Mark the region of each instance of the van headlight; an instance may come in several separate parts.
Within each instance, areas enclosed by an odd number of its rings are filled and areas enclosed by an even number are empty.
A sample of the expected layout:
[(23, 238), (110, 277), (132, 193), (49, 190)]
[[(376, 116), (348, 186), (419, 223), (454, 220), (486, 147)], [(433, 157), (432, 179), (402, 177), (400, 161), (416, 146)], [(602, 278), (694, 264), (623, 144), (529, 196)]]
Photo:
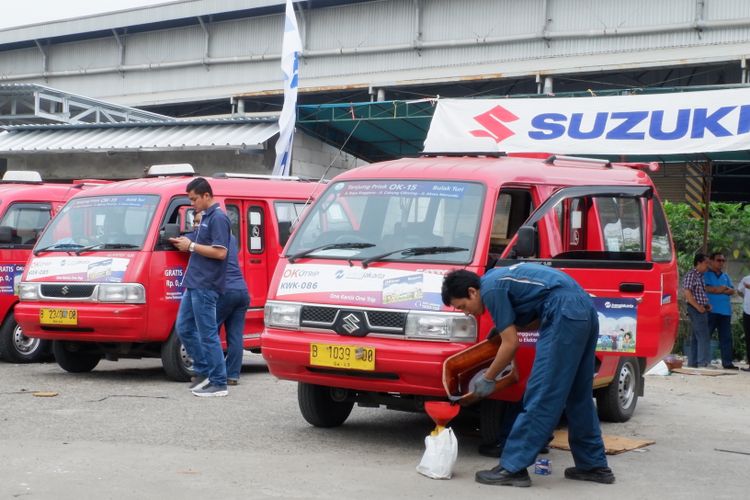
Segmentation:
[(141, 284), (134, 283), (130, 284), (126, 283), (104, 283), (98, 285), (96, 300), (100, 302), (119, 303), (139, 303), (141, 304), (146, 302), (145, 289)]
[(461, 314), (444, 313), (440, 314), (414, 311), (410, 311), (407, 316), (405, 331), (406, 338), (411, 339), (440, 340), (460, 342), (475, 342), (477, 337), (477, 325), (474, 317)]
[(19, 284), (18, 292), (19, 300), (24, 301), (34, 301), (40, 299), (40, 284), (36, 283), (23, 282)]
[(270, 301), (266, 303), (264, 310), (264, 322), (266, 326), (290, 329), (299, 329), (300, 325), (301, 308), (301, 304), (294, 304), (283, 302), (276, 302)]

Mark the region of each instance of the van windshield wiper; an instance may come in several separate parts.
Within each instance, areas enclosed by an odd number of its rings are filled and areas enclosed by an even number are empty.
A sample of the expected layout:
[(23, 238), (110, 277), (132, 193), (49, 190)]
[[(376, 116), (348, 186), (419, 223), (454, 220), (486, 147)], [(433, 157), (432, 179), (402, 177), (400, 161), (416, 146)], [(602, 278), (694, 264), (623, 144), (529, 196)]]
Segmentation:
[(139, 246), (137, 245), (126, 243), (99, 243), (101, 244), (91, 245), (86, 247), (80, 248), (75, 251), (76, 255), (80, 255), (85, 252), (92, 250), (103, 249), (126, 249), (139, 248)]
[(331, 249), (360, 249), (369, 248), (375, 246), (374, 244), (365, 242), (343, 242), (341, 243), (332, 243), (315, 247), (301, 251), (288, 257), (288, 262), (293, 263), (300, 258), (319, 251)]
[(449, 246), (426, 246), (424, 247), (410, 247), (402, 249), (390, 251), (385, 253), (368, 258), (362, 261), (362, 267), (366, 268), (370, 263), (378, 261), (395, 254), (400, 254), (405, 257), (417, 256), (444, 253), (449, 253), (463, 251), (468, 251), (468, 248)]
[(36, 256), (43, 252), (55, 250), (67, 250), (78, 249), (83, 247), (83, 245), (74, 243), (59, 243), (51, 245), (38, 249), (34, 250), (33, 254)]

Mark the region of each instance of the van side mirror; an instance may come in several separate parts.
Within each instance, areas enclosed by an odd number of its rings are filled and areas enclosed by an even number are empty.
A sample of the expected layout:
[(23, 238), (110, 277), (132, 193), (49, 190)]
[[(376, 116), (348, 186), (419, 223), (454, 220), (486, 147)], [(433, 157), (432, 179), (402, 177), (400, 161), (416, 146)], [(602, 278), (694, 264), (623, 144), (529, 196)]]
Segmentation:
[(536, 254), (536, 242), (537, 236), (535, 227), (529, 226), (523, 226), (518, 229), (516, 242), (514, 246), (515, 256), (518, 257), (534, 257)]
[(292, 225), (291, 221), (278, 221), (279, 237), (279, 243), (282, 248), (286, 245), (291, 235), (292, 231)]
[(13, 238), (12, 229), (11, 227), (7, 226), (0, 226), (0, 243), (12, 243)]
[(159, 236), (159, 246), (167, 246), (171, 245), (168, 238), (176, 238), (180, 236), (180, 228), (179, 224), (174, 224), (168, 223), (163, 226), (160, 231)]

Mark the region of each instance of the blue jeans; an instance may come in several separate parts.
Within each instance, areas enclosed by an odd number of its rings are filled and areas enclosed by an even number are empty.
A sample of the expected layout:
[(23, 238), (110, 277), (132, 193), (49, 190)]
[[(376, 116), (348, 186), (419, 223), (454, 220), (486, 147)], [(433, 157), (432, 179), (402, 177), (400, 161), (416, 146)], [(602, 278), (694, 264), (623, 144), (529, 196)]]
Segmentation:
[(227, 349), (226, 362), (226, 373), (228, 379), (238, 380), (241, 371), (243, 352), (243, 334), (247, 309), (249, 305), (249, 296), (246, 289), (226, 289), (224, 294), (220, 296), (216, 308), (218, 325), (224, 324), (226, 332)]
[(535, 357), (523, 401), (523, 409), (512, 428), (504, 447), (499, 463), (510, 472), (518, 472), (534, 463), (538, 453), (548, 442), (563, 412), (567, 415), (570, 447), (576, 467), (586, 470), (607, 466), (600, 426), (592, 396), (592, 388), (596, 345), (598, 337), (598, 317), (590, 299), (582, 293), (562, 291), (551, 293), (544, 303)]
[(218, 386), (226, 386), (226, 371), (216, 318), (216, 306), (219, 294), (213, 290), (205, 289), (185, 289), (178, 312), (176, 326), (177, 333), (188, 354), (193, 360), (193, 370), (197, 376), (207, 376), (211, 384)]
[(691, 325), (691, 338), (689, 358), (689, 366), (696, 367), (704, 367), (710, 364), (710, 336), (708, 326), (708, 313), (702, 313), (688, 304), (687, 309)]
[(724, 367), (733, 365), (733, 343), (731, 327), (731, 316), (709, 312), (708, 317), (708, 325), (709, 339), (715, 329), (718, 329), (718, 336), (721, 355), (721, 360)]

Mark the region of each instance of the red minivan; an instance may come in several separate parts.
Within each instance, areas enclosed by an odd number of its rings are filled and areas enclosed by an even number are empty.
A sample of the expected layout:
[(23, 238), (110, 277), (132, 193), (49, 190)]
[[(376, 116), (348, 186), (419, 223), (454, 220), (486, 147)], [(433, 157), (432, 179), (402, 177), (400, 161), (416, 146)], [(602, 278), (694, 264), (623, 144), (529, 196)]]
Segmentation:
[[(360, 167), (337, 176), (311, 207), (288, 244), (273, 277), (266, 307), (262, 351), (273, 376), (298, 382), (299, 407), (305, 419), (316, 426), (330, 427), (344, 423), (354, 404), (420, 411), (425, 400), (448, 399), (441, 379), (444, 359), (486, 338), (492, 325), (490, 317), (471, 318), (442, 304), (440, 293), (444, 274), (459, 267), (482, 274), (493, 267), (531, 261), (561, 269), (575, 278), (594, 298), (600, 323), (594, 390), (600, 415), (604, 420), (625, 421), (631, 416), (644, 387), (643, 373), (672, 349), (678, 326), (676, 258), (665, 215), (649, 175), (634, 166), (570, 157), (531, 158), (456, 155), (404, 159)], [(521, 380), (479, 404), (484, 437), (490, 441), (503, 402), (521, 399), (533, 360), (537, 332), (522, 332), (522, 343), (515, 358)]]
[[(101, 359), (160, 357), (169, 378), (182, 381), (190, 379), (192, 363), (174, 331), (177, 310), (183, 291), (181, 284), (188, 258), (187, 254), (175, 250), (167, 238), (192, 230), (193, 211), (184, 189), (193, 175), (191, 165), (160, 165), (152, 167), (147, 178), (122, 181), (93, 189), (72, 198), (50, 223), (35, 246), (20, 283), (16, 319), (28, 336), (53, 341), (52, 350), (59, 365), (70, 373), (92, 371)], [(259, 348), (268, 283), (290, 230), (319, 184), (294, 178), (282, 179), (259, 176), (226, 175), (209, 179), (216, 199), (227, 213), (239, 245), (239, 263), (247, 282), (251, 297), (244, 332), (244, 347), (253, 351)]]
[(0, 183), (0, 316), (2, 323), (0, 330), (0, 357), (10, 362), (23, 363), (38, 361), (49, 355), (49, 342), (27, 336), (15, 320), (14, 309), (18, 301), (17, 288), (27, 260), (38, 236), (53, 216), (69, 198), (90, 186), (108, 182), (95, 180), (78, 180), (68, 184), (44, 182), (37, 171), (6, 171)]

